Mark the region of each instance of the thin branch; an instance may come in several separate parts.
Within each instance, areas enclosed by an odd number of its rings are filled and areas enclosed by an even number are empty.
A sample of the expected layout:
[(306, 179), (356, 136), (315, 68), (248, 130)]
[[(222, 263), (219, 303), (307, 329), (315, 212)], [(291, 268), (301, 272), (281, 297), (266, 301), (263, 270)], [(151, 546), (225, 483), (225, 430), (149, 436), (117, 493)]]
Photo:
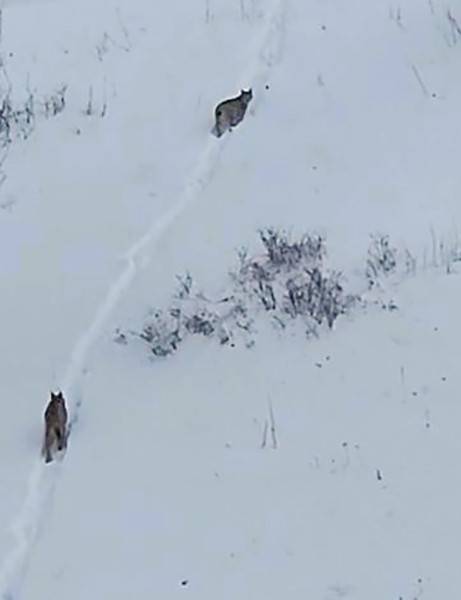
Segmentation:
[(411, 67), (414, 74), (420, 86), (423, 93), (426, 97), (430, 96), (429, 92), (421, 76), (416, 66), (412, 64)]
[(128, 51), (132, 49), (132, 44), (130, 36), (127, 28), (122, 18), (120, 9), (119, 6), (116, 10), (117, 17), (120, 27), (122, 31), (127, 45), (126, 46), (125, 50)]
[(272, 443), (272, 448), (277, 450), (278, 446), (276, 431), (276, 426), (273, 409), (272, 402), (269, 398), (269, 405), (270, 423), (270, 427)]
[(266, 418), (264, 425), (263, 434), (262, 438), (261, 449), (263, 449), (266, 447), (267, 443), (267, 437), (268, 429), (269, 423), (268, 425), (268, 421)]
[(210, 0), (205, 0), (205, 23), (208, 24), (211, 22), (211, 13)]
[(87, 116), (91, 116), (93, 113), (93, 86), (90, 86), (89, 89), (88, 101), (87, 106), (85, 113)]

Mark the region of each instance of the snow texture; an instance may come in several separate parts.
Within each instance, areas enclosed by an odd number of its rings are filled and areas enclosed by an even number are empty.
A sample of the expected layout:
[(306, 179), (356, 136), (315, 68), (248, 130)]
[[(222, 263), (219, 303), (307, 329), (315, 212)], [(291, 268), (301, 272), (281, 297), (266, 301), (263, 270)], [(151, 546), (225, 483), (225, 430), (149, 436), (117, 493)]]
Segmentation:
[[(0, 24), (0, 281), (2, 417), (1, 421), (0, 596), (3, 600), (191, 598), (203, 599), (437, 600), (456, 597), (461, 587), (457, 560), (460, 532), (458, 361), (460, 178), (458, 160), (461, 48), (461, 13), (454, 2), (404, 0), (389, 6), (377, 1), (170, 0), (167, 4), (142, 0), (12, 0), (2, 5)], [(220, 298), (226, 287), (225, 271), (242, 247), (251, 259), (236, 272), (243, 292), (257, 295), (265, 312), (287, 296), (290, 328), (256, 319), (247, 344), (213, 343), (207, 335), (192, 336), (174, 356), (148, 358), (144, 344), (114, 344), (113, 331), (138, 331), (143, 316), (168, 305), (177, 274), (192, 272), (200, 297)], [(283, 276), (283, 295), (254, 273), (256, 268), (292, 257), (270, 242), (269, 226), (298, 241), (304, 233), (328, 242), (328, 263), (340, 271), (343, 289), (356, 293), (354, 309), (331, 314), (313, 335), (306, 336), (305, 311), (315, 322), (319, 304), (306, 304), (316, 265), (310, 265), (295, 279)], [(39, 455), (49, 389), (62, 388), (70, 414), (70, 437), (67, 452), (47, 466)], [(254, 97), (242, 123), (218, 140), (210, 134), (215, 104), (251, 87)], [(203, 320), (185, 322), (188, 332), (206, 333)], [(266, 253), (261, 257), (257, 231), (266, 231)]]

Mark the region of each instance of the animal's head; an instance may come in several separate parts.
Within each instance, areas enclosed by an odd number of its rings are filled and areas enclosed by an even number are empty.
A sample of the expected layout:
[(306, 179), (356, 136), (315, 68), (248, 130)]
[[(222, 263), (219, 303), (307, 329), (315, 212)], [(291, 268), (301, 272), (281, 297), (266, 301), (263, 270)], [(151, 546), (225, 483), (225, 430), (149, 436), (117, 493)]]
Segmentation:
[(55, 394), (52, 390), (51, 393), (51, 400), (56, 402), (63, 403), (64, 403), (64, 398), (62, 392), (63, 391), (59, 391)]
[(251, 88), (248, 90), (243, 90), (242, 88), (241, 92), (240, 97), (244, 104), (246, 105), (252, 100), (253, 96), (252, 90)]

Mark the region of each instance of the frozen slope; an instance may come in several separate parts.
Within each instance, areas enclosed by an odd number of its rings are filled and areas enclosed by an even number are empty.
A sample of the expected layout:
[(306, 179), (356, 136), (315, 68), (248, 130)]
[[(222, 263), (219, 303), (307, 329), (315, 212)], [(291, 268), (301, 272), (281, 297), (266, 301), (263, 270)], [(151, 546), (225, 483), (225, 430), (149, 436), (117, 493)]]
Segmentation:
[[(4, 316), (1, 345), (3, 360), (1, 381), (3, 396), (11, 407), (0, 428), (6, 457), (0, 466), (3, 494), (0, 515), (0, 557), (4, 557), (1, 580), (8, 589), (22, 567), (31, 541), (35, 535), (41, 505), (54, 484), (46, 481), (37, 462), (42, 433), (42, 415), (50, 386), (64, 385), (72, 408), (79, 402), (79, 377), (89, 359), (88, 352), (99, 332), (98, 328), (118, 296), (119, 276), (133, 275), (134, 252), (151, 223), (171, 222), (180, 206), (179, 201), (187, 175), (196, 169), (197, 157), (204, 153), (204, 132), (211, 128), (210, 109), (216, 98), (234, 88), (247, 63), (249, 48), (265, 29), (264, 14), (242, 22), (238, 7), (232, 12), (215, 5), (209, 35), (203, 35), (204, 14), (201, 6), (170, 2), (167, 11), (144, 2), (121, 5), (117, 3), (73, 3), (13, 6), (3, 11), (3, 42), (13, 99), (17, 103), (31, 89), (39, 102), (65, 83), (69, 85), (66, 110), (53, 120), (38, 119), (34, 134), (25, 142), (14, 142), (5, 167), (8, 177), (2, 189), (1, 235), (2, 251), (2, 285), (1, 312)], [(84, 115), (92, 88), (92, 115)], [(107, 303), (104, 296), (112, 285), (116, 295)], [(34, 21), (42, 23), (49, 33), (30, 26)], [(239, 31), (240, 45), (230, 46)], [(99, 117), (105, 102), (108, 108), (104, 118)], [(223, 49), (216, 50), (216, 34)], [(208, 83), (214, 70), (213, 84)], [(205, 171), (210, 161), (204, 160)]]
[[(400, 311), (359, 315), (316, 343), (307, 344), (301, 336), (277, 339), (261, 336), (254, 350), (220, 350), (205, 343), (193, 343), (170, 361), (153, 365), (109, 342), (101, 343), (85, 386), (85, 404), (64, 464), (52, 467), (61, 471), (59, 484), (44, 521), (42, 534), (35, 548), (22, 598), (35, 599), (64, 596), (70, 600), (88, 598), (223, 598), (268, 599), (310, 597), (328, 599), (442, 598), (458, 593), (457, 549), (461, 524), (458, 509), (461, 493), (456, 473), (461, 444), (458, 433), (457, 332), (452, 323), (459, 301), (460, 276), (421, 275), (394, 293)], [(274, 410), (278, 448), (273, 450), (271, 435), (262, 450), (264, 423), (269, 416), (269, 399)]]
[[(207, 289), (218, 289), (235, 247), (253, 243), (256, 228), (269, 224), (327, 233), (333, 261), (351, 275), (362, 269), (369, 234), (379, 228), (423, 254), (430, 228), (454, 238), (459, 217), (457, 153), (460, 55), (441, 4), (401, 3), (400, 18), (377, 2), (244, 3), (244, 15), (238, 3), (172, 2), (157, 8), (140, 1), (121, 6), (122, 27), (115, 7), (81, 12), (66, 31), (68, 5), (47, 4), (49, 25), (58, 40), (35, 52), (56, 59), (55, 45), (74, 40), (75, 48), (53, 69), (41, 58), (36, 85), (54, 86), (71, 76), (74, 82), (66, 113), (40, 126), (27, 144), (16, 146), (8, 162), (8, 179), (2, 193), (19, 199), (0, 221), (8, 256), (3, 277), (11, 293), (2, 299), (4, 314), (20, 316), (6, 326), (4, 390), (14, 401), (10, 420), (3, 424), (8, 460), (0, 464), (7, 491), (0, 514), (2, 562), (0, 590), (10, 598), (152, 597), (188, 594), (193, 597), (296, 598), (307, 593), (320, 598), (435, 598), (456, 593), (458, 583), (452, 558), (459, 527), (456, 517), (456, 376), (453, 354), (459, 278), (423, 276), (402, 289), (399, 314), (370, 314), (345, 324), (322, 341), (260, 339), (254, 351), (221, 351), (195, 342), (172, 360), (152, 366), (137, 349), (113, 347), (110, 337), (115, 326), (138, 325), (147, 307), (167, 300), (175, 274), (190, 268)], [(45, 390), (52, 384), (64, 385), (76, 422), (66, 460), (47, 469), (36, 463)], [(211, 109), (217, 100), (247, 84), (255, 86), (255, 101), (244, 124), (219, 142), (209, 136)], [(276, 414), (280, 445), (277, 451), (259, 449), (270, 394)], [(89, 84), (110, 99), (105, 119), (84, 119)], [(37, 6), (11, 7), (11, 45), (29, 36), (23, 17)], [(110, 37), (121, 41), (99, 60), (96, 52), (110, 23)], [(32, 74), (26, 56), (12, 71)], [(35, 166), (27, 180), (20, 176), (26, 164)]]

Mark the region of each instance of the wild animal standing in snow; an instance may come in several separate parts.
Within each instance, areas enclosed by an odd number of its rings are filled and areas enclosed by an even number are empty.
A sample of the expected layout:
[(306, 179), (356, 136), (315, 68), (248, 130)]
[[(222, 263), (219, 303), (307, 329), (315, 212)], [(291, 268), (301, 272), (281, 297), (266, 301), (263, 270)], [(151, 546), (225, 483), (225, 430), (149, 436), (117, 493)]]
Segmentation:
[(213, 132), (217, 137), (221, 137), (224, 133), (237, 125), (243, 120), (249, 103), (253, 99), (252, 89), (246, 90), (241, 90), (240, 96), (226, 100), (218, 104), (215, 110), (215, 124)]
[(45, 434), (42, 452), (47, 463), (52, 461), (52, 451), (55, 446), (59, 452), (66, 447), (67, 441), (67, 432), (66, 428), (67, 422), (67, 411), (63, 395), (60, 390), (57, 394), (51, 393), (51, 399), (45, 411), (44, 417), (45, 419)]

